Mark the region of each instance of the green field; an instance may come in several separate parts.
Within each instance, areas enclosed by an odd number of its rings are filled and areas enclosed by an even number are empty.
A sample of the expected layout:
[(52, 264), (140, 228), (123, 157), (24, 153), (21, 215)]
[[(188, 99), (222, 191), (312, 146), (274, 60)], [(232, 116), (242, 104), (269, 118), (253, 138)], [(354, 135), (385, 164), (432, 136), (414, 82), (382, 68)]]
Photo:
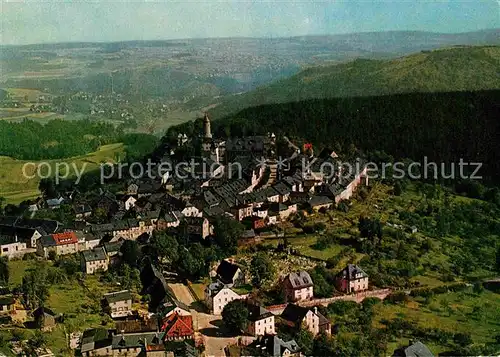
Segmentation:
[[(0, 196), (4, 197), (7, 203), (18, 203), (24, 200), (34, 198), (39, 195), (38, 185), (40, 180), (38, 177), (30, 178), (25, 177), (23, 173), (23, 166), (30, 161), (16, 160), (9, 157), (0, 157)], [(118, 157), (124, 158), (124, 145), (119, 143), (102, 146), (96, 151), (89, 154), (61, 160), (51, 160), (45, 161), (50, 164), (52, 172), (55, 172), (55, 167), (56, 163), (67, 163), (70, 165), (75, 165), (80, 172), (83, 167), (87, 171), (98, 169), (100, 164), (104, 162), (116, 162)], [(34, 165), (30, 165), (26, 167), (26, 176), (31, 176), (36, 173), (36, 169)], [(36, 168), (42, 161), (35, 161)]]
[[(469, 332), (474, 342), (480, 344), (494, 341), (495, 335), (500, 334), (500, 299), (498, 294), (486, 290), (478, 295), (472, 293), (472, 289), (465, 291), (435, 295), (428, 303), (418, 302), (413, 299), (403, 305), (380, 304), (375, 307), (374, 327), (384, 327), (380, 320), (391, 320), (395, 318), (402, 318), (419, 327), (428, 328), (436, 328), (455, 333), (460, 332), (465, 333)], [(392, 351), (399, 345), (407, 343), (411, 336), (403, 336), (389, 343), (388, 350)], [(437, 354), (446, 350), (450, 346), (446, 346), (430, 343), (428, 345), (433, 353)]]

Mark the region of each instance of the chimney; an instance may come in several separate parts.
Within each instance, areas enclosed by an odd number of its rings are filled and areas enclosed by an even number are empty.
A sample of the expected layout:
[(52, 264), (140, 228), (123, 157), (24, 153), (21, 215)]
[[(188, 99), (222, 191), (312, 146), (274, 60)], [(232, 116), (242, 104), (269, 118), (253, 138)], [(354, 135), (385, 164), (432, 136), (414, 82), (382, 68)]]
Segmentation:
[(314, 313), (317, 315), (318, 314), (317, 307), (314, 307)]

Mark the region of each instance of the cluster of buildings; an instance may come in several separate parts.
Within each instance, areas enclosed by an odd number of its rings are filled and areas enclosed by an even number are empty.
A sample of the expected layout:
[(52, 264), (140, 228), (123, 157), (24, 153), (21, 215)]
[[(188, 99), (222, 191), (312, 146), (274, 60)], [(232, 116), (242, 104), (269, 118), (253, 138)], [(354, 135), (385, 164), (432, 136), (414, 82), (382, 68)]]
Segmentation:
[[(269, 227), (286, 220), (300, 209), (326, 209), (339, 202), (350, 198), (357, 187), (367, 183), (366, 168), (350, 173), (345, 173), (335, 152), (325, 150), (316, 158), (293, 147), (291, 156), (284, 160), (276, 158), (276, 138), (274, 134), (221, 140), (212, 138), (210, 120), (206, 114), (203, 120), (204, 134), (199, 138), (201, 155), (192, 159), (201, 164), (193, 168), (185, 168), (185, 176), (166, 175), (135, 179), (128, 181), (122, 193), (118, 194), (102, 191), (97, 194), (81, 194), (76, 190), (41, 201), (34, 202), (26, 208), (33, 213), (41, 209), (53, 210), (68, 205), (73, 215), (74, 227), (65, 227), (55, 221), (6, 217), (0, 218), (0, 255), (14, 259), (32, 251), (47, 258), (50, 254), (69, 254), (93, 248), (103, 243), (124, 240), (148, 239), (155, 230), (174, 229), (183, 234), (205, 239), (213, 233), (211, 222), (216, 216), (225, 215), (245, 223), (248, 229), (247, 236), (257, 235)], [(178, 146), (192, 145), (194, 140), (180, 133)], [(169, 152), (160, 159), (161, 163), (174, 164), (174, 152)], [(230, 171), (236, 165), (239, 169), (236, 176)]]
[(133, 308), (134, 304), (133, 297), (129, 290), (116, 291), (104, 295), (102, 302), (104, 311), (112, 317), (115, 323), (115, 329), (92, 329), (85, 331), (78, 341), (77, 346), (83, 356), (161, 356), (178, 354), (195, 357), (199, 355), (195, 342), (194, 335), (193, 317), (189, 307), (177, 300), (168, 285), (162, 273), (151, 264), (147, 264), (141, 272), (141, 281), (143, 285), (143, 293), (150, 295), (149, 307), (152, 312), (143, 313)]
[[(204, 301), (210, 312), (215, 315), (220, 315), (228, 303), (235, 300), (243, 300), (248, 311), (248, 320), (246, 334), (258, 338), (257, 344), (261, 345), (271, 343), (280, 345), (284, 343), (291, 352), (299, 350), (291, 348), (289, 342), (278, 341), (266, 335), (276, 335), (275, 324), (275, 314), (261, 306), (255, 305), (247, 294), (238, 294), (238, 288), (246, 283), (245, 274), (241, 268), (233, 262), (222, 260), (215, 272), (214, 282), (208, 285), (205, 290)], [(305, 328), (315, 336), (320, 333), (331, 334), (332, 326), (329, 320), (314, 307), (301, 306), (302, 302), (314, 300), (314, 283), (307, 271), (299, 271), (288, 274), (280, 282), (287, 304), (279, 316), (281, 321), (293, 328)], [(357, 293), (368, 289), (368, 275), (357, 265), (349, 264), (337, 275), (336, 286), (339, 291), (346, 293)]]

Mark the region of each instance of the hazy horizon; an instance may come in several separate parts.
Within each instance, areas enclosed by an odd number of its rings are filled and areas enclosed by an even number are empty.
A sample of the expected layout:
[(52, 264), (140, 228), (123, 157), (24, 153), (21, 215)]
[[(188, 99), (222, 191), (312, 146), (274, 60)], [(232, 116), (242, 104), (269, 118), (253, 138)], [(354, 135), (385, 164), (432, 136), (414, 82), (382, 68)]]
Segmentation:
[(156, 41), (163, 41), (167, 42), (172, 41), (200, 40), (219, 39), (281, 39), (305, 37), (323, 37), (362, 34), (374, 33), (409, 32), (435, 34), (451, 35), (458, 34), (476, 33), (500, 30), (500, 26), (499, 28), (486, 28), (473, 31), (445, 32), (426, 31), (416, 30), (396, 30), (374, 31), (350, 32), (345, 33), (315, 34), (302, 35), (280, 36), (231, 36), (209, 37), (189, 37), (149, 39), (129, 39), (110, 41), (103, 40), (103, 41), (95, 40), (97, 41), (70, 41), (48, 42), (41, 42), (17, 44), (0, 44), (0, 46), (8, 47), (25, 46), (48, 45), (71, 43), (101, 43), (99, 44), (114, 43), (141, 42)]
[(199, 2), (111, 2), (105, 1), (85, 2), (63, 2), (53, 0), (47, 1), (8, 2), (3, 0), (0, 4), (2, 12), (0, 41), (1, 45), (19, 45), (73, 42), (109, 42), (200, 39), (211, 38), (276, 38), (304, 36), (324, 36), (368, 32), (411, 31), (453, 34), (481, 31), (500, 28), (500, 0), (467, 1), (371, 0), (288, 2), (279, 1), (253, 2), (243, 1)]

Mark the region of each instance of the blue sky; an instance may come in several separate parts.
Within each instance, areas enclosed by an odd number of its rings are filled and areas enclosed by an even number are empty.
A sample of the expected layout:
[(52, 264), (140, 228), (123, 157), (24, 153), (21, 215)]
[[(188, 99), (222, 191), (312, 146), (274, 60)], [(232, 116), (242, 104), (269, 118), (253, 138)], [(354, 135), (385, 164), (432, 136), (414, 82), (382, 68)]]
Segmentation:
[(500, 27), (500, 0), (365, 0), (239, 1), (122, 1), (62, 1), (50, 0), (25, 2), (0, 0), (1, 12), (0, 43), (5, 44), (19, 44), (76, 41), (108, 41), (191, 38), (196, 37), (230, 37), (234, 36), (275, 37), (302, 35), (335, 34), (368, 31), (415, 30), (442, 32), (461, 32)]

